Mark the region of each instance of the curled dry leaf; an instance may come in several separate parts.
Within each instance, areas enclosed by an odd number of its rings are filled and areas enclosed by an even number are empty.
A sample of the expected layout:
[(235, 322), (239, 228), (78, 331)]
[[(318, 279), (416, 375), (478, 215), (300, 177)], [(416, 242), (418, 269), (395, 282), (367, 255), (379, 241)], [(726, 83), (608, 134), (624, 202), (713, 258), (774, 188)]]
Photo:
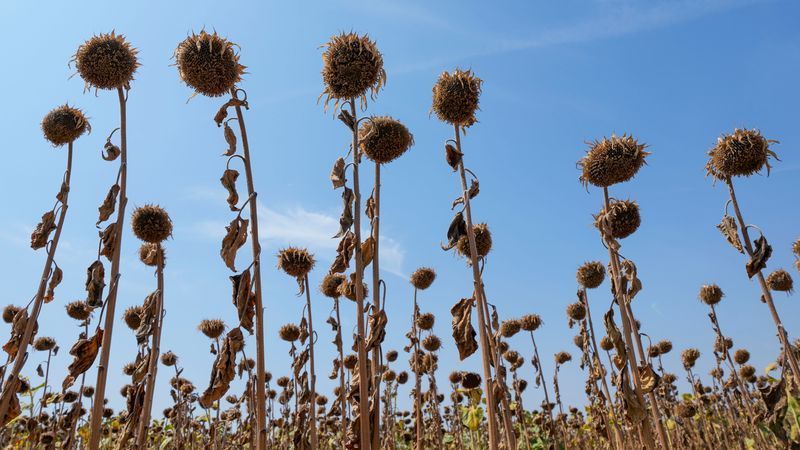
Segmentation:
[(102, 342), (103, 330), (98, 328), (94, 335), (88, 339), (82, 338), (77, 341), (70, 350), (69, 354), (74, 357), (73, 361), (68, 367), (68, 374), (61, 386), (64, 391), (72, 386), (77, 377), (86, 372), (92, 365), (97, 355)]
[(239, 200), (239, 196), (235, 184), (239, 176), (239, 172), (233, 169), (226, 169), (220, 179), (222, 186), (228, 191), (227, 203), (232, 211), (237, 211), (238, 209), (236, 206)]
[(255, 314), (255, 295), (251, 289), (251, 275), (249, 269), (240, 274), (229, 277), (232, 283), (233, 293), (233, 303), (236, 307), (241, 327), (245, 329), (251, 334), (253, 333), (253, 322)]
[(452, 334), (459, 352), (459, 356), (462, 361), (477, 351), (478, 345), (476, 339), (476, 332), (473, 327), (471, 321), (471, 316), (473, 301), (470, 297), (458, 301), (450, 310), (453, 317), (452, 322)]
[(340, 157), (335, 162), (330, 175), (330, 179), (333, 185), (334, 190), (345, 186), (346, 181), (345, 169), (346, 165), (344, 159)]
[[(10, 360), (16, 358), (22, 339), (23, 338), (29, 317), (27, 309), (20, 309), (15, 315), (12, 322), (12, 327), (10, 337), (7, 343), (3, 345), (3, 349), (9, 356)], [(32, 336), (36, 335), (38, 331), (38, 324), (35, 324)]]
[(361, 247), (361, 255), (363, 263), (363, 267), (366, 268), (372, 261), (374, 256), (375, 250), (375, 240), (373, 236), (369, 236), (367, 239), (362, 242)]
[(766, 264), (772, 253), (772, 248), (768, 243), (765, 237), (762, 235), (754, 241), (755, 248), (750, 260), (746, 265), (746, 271), (750, 279), (757, 274), (762, 269), (766, 268)]
[(455, 247), (461, 237), (466, 235), (466, 222), (462, 212), (458, 212), (451, 221), (447, 232), (448, 242), (447, 246), (442, 246), (442, 250), (449, 250)]
[(226, 228), (227, 233), (222, 242), (220, 254), (227, 267), (234, 272), (236, 271), (235, 264), (236, 255), (239, 249), (246, 243), (247, 237), (249, 220), (237, 216)]
[(146, 342), (153, 332), (159, 312), (158, 307), (159, 291), (154, 291), (147, 296), (144, 301), (141, 309), (139, 315), (140, 324), (135, 333), (138, 345), (141, 345)]
[(242, 348), (244, 344), (244, 339), (240, 328), (236, 327), (231, 330), (224, 339), (219, 353), (212, 368), (211, 377), (209, 386), (199, 398), (199, 402), (200, 406), (206, 409), (210, 408), (213, 403), (218, 400), (228, 391), (230, 383), (235, 376), (236, 360), (236, 355)]
[[(480, 191), (479, 187), (479, 183), (477, 180), (473, 179), (471, 183), (467, 193), (470, 200), (474, 199), (478, 195)], [(460, 204), (464, 204), (464, 196), (462, 195), (455, 200), (452, 204), (451, 209), (455, 209), (456, 206)]]
[(369, 334), (366, 343), (366, 351), (370, 351), (382, 344), (385, 338), (386, 334), (385, 328), (388, 322), (388, 318), (384, 310), (381, 309), (375, 314), (370, 315), (369, 320)]
[(67, 195), (69, 192), (69, 186), (66, 182), (66, 180), (63, 180), (60, 189), (56, 196), (57, 201), (63, 203), (61, 204), (66, 203)]
[(115, 210), (117, 197), (120, 190), (120, 186), (118, 184), (114, 184), (109, 190), (103, 202), (99, 208), (99, 217), (96, 226), (99, 226), (99, 224), (109, 219)]
[(629, 302), (633, 300), (636, 295), (642, 290), (642, 284), (637, 275), (637, 269), (634, 263), (630, 260), (624, 260), (621, 265), (623, 280), (623, 289), (628, 297), (627, 299)]
[(344, 109), (342, 109), (338, 117), (351, 131), (355, 131), (356, 122), (354, 118), (350, 112)]
[(634, 424), (638, 424), (646, 419), (646, 412), (645, 407), (639, 400), (630, 384), (627, 371), (621, 371), (618, 377), (618, 389), (622, 392), (623, 402), (623, 408), (629, 420)]
[(101, 154), (102, 159), (106, 161), (113, 161), (117, 159), (121, 154), (121, 149), (110, 141), (109, 138), (104, 145), (103, 150)]
[(18, 417), (21, 413), (21, 406), (17, 394), (19, 387), (20, 381), (18, 377), (13, 377), (9, 376), (4, 387), (0, 400), (5, 400), (6, 397), (9, 397), (9, 406), (6, 415), (0, 421), (0, 426), (4, 427), (11, 421)]
[(89, 306), (94, 308), (102, 306), (103, 300), (103, 291), (105, 286), (104, 277), (104, 266), (100, 260), (95, 260), (87, 269), (87, 277), (85, 287), (87, 294), (86, 302)]
[(106, 228), (106, 229), (99, 233), (101, 245), (100, 255), (105, 256), (110, 262), (113, 258), (113, 254), (116, 246), (115, 244), (117, 239), (117, 232), (118, 228), (116, 223), (110, 223)]
[(604, 322), (607, 335), (612, 342), (616, 351), (615, 360), (616, 364), (621, 370), (627, 362), (627, 350), (620, 331), (617, 327), (614, 320), (614, 311), (612, 307), (604, 316)]
[(349, 188), (345, 186), (342, 194), (343, 208), (339, 221), (340, 225), (340, 229), (338, 233), (332, 237), (337, 238), (344, 236), (347, 233), (354, 223), (352, 206), (353, 205), (354, 197), (353, 191)]
[(51, 275), (46, 293), (43, 299), (45, 303), (53, 302), (56, 287), (60, 284), (63, 279), (63, 272), (60, 267), (56, 266)]
[(232, 107), (241, 106), (248, 107), (247, 102), (239, 99), (232, 98), (221, 106), (217, 113), (214, 115), (214, 120), (219, 128), (228, 116), (228, 108)]
[(351, 232), (348, 231), (342, 238), (339, 243), (337, 249), (337, 255), (330, 269), (330, 273), (343, 273), (349, 268), (355, 247), (355, 235)]
[(225, 140), (228, 145), (228, 149), (223, 153), (223, 156), (233, 156), (236, 152), (237, 138), (233, 130), (226, 121), (224, 127), (224, 136)]
[(716, 226), (726, 239), (735, 249), (741, 253), (745, 253), (738, 233), (738, 229), (734, 218), (726, 214), (718, 225)]
[(31, 235), (31, 248), (35, 250), (45, 247), (48, 241), (50, 233), (56, 228), (55, 219), (55, 215), (53, 211), (48, 211), (43, 214), (40, 222)]
[(365, 208), (365, 213), (367, 217), (370, 221), (373, 221), (376, 215), (376, 204), (375, 195), (374, 191), (367, 200)]
[(447, 164), (455, 171), (457, 170), (458, 166), (462, 160), (463, 153), (457, 150), (456, 147), (450, 144), (445, 144), (445, 156)]
[(638, 368), (641, 382), (642, 391), (646, 394), (653, 392), (658, 386), (660, 382), (661, 377), (653, 370), (652, 365), (648, 364), (645, 366)]

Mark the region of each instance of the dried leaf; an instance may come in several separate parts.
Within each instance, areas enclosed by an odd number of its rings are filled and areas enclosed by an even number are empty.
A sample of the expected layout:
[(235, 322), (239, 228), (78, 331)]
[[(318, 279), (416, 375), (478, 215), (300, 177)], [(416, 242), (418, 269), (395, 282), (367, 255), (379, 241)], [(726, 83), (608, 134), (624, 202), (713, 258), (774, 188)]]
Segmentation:
[(458, 301), (450, 310), (453, 317), (452, 322), (452, 334), (459, 352), (459, 356), (462, 361), (477, 351), (478, 347), (476, 339), (476, 333), (471, 322), (471, 316), (473, 301), (470, 297)]
[(348, 231), (340, 241), (337, 248), (337, 255), (330, 269), (330, 273), (343, 273), (349, 268), (355, 247), (355, 237), (353, 233)]
[(768, 244), (765, 236), (761, 236), (754, 241), (755, 248), (750, 260), (746, 265), (746, 271), (750, 279), (757, 274), (762, 269), (766, 268), (766, 263), (772, 255), (772, 247)]
[(118, 184), (114, 184), (110, 189), (100, 207), (98, 208), (99, 212), (99, 217), (96, 226), (99, 226), (99, 224), (109, 219), (115, 210), (117, 197), (120, 190), (120, 186)]
[(373, 192), (371, 196), (367, 199), (365, 209), (365, 214), (370, 221), (373, 221), (376, 215), (377, 209), (376, 211), (376, 206), (375, 193)]
[(349, 187), (344, 187), (344, 190), (342, 194), (343, 208), (339, 221), (340, 225), (340, 229), (338, 233), (332, 237), (337, 238), (344, 236), (347, 233), (354, 223), (352, 207), (354, 199), (353, 191)]
[(57, 201), (61, 202), (62, 204), (66, 203), (67, 195), (69, 192), (69, 186), (66, 182), (66, 180), (63, 180), (60, 189), (56, 196)]
[(346, 181), (345, 166), (346, 168), (345, 160), (340, 157), (335, 162), (330, 175), (330, 179), (333, 185), (334, 190), (345, 186)]
[(617, 365), (621, 370), (627, 362), (627, 350), (620, 331), (617, 327), (614, 320), (614, 311), (612, 307), (604, 316), (604, 322), (607, 335), (612, 342), (616, 351), (615, 360), (618, 358), (620, 362), (616, 362)]
[[(479, 184), (477, 180), (473, 179), (470, 186), (468, 190), (468, 195), (470, 200), (476, 197), (479, 193)], [(464, 196), (462, 195), (455, 200), (452, 204), (451, 209), (453, 209), (458, 205), (464, 203)]]
[(247, 103), (241, 99), (232, 98), (221, 106), (217, 113), (214, 115), (214, 120), (219, 128), (228, 116), (228, 108), (232, 107), (241, 106), (248, 107)]
[(737, 225), (733, 217), (729, 216), (726, 214), (720, 223), (716, 226), (726, 239), (735, 249), (741, 253), (744, 253), (743, 247), (739, 237)]
[(253, 322), (255, 314), (255, 295), (251, 290), (251, 275), (249, 270), (230, 277), (232, 283), (233, 293), (233, 304), (236, 306), (241, 327), (245, 328), (252, 336), (253, 332)]
[(35, 250), (42, 248), (46, 246), (51, 232), (56, 228), (55, 219), (55, 215), (53, 211), (48, 211), (43, 214), (40, 222), (31, 235), (31, 248)]
[(9, 397), (9, 406), (6, 415), (0, 421), (0, 427), (5, 427), (10, 422), (16, 418), (21, 414), (21, 406), (17, 394), (20, 382), (18, 377), (9, 377), (4, 387), (1, 399), (3, 400), (7, 397)]
[(147, 296), (144, 301), (139, 316), (140, 323), (135, 332), (137, 343), (140, 345), (144, 344), (152, 334), (159, 314), (158, 307), (159, 291), (154, 291)]
[(652, 393), (659, 384), (661, 377), (653, 370), (652, 365), (648, 364), (648, 365), (638, 368), (641, 382), (642, 391), (646, 394)]
[(51, 276), (49, 281), (47, 290), (45, 295), (43, 299), (45, 303), (51, 302), (54, 298), (54, 294), (56, 287), (60, 284), (63, 279), (63, 272), (61, 268), (56, 266)]
[(380, 310), (375, 314), (369, 316), (369, 333), (366, 344), (366, 351), (370, 351), (379, 346), (384, 340), (386, 335), (385, 328), (388, 322), (388, 318), (384, 310)]
[(113, 255), (116, 247), (117, 235), (117, 223), (111, 223), (106, 228), (106, 229), (99, 233), (101, 245), (100, 255), (105, 256), (110, 262), (113, 258)]
[(224, 136), (225, 140), (228, 145), (228, 149), (223, 153), (223, 156), (233, 156), (236, 152), (237, 138), (233, 130), (226, 121), (224, 125)]
[(102, 342), (103, 334), (103, 330), (98, 328), (95, 334), (92, 338), (86, 339), (82, 338), (77, 341), (70, 350), (69, 354), (73, 356), (74, 360), (68, 367), (69, 373), (62, 384), (62, 389), (67, 390), (81, 374), (85, 373), (92, 365), (97, 355)]
[(629, 382), (628, 377), (628, 372), (624, 370), (620, 372), (618, 389), (622, 392), (623, 402), (623, 407), (628, 418), (633, 424), (638, 424), (646, 419), (646, 412), (645, 407), (639, 399)]
[(90, 307), (94, 308), (102, 306), (103, 300), (103, 291), (105, 286), (104, 277), (104, 266), (100, 260), (95, 260), (87, 269), (87, 277), (85, 287), (87, 294), (86, 302)]
[[(10, 361), (16, 358), (19, 347), (23, 338), (29, 317), (27, 309), (22, 309), (15, 314), (12, 323), (12, 327), (9, 339), (6, 344), (1, 348), (9, 355)], [(35, 336), (38, 330), (38, 322), (34, 328), (33, 336)]]
[(351, 131), (355, 131), (356, 122), (354, 118), (350, 112), (344, 109), (342, 109), (338, 117)]
[(235, 264), (236, 255), (239, 249), (246, 243), (248, 231), (249, 220), (237, 216), (226, 228), (227, 233), (222, 242), (220, 254), (227, 267), (234, 272), (236, 271)]
[(361, 247), (361, 255), (363, 263), (363, 267), (366, 268), (372, 261), (374, 256), (375, 250), (375, 239), (370, 235), (367, 239), (362, 242)]
[(227, 203), (232, 211), (237, 211), (238, 209), (236, 206), (239, 200), (239, 196), (235, 184), (240, 172), (233, 169), (226, 169), (224, 172), (220, 180), (222, 185), (228, 192)]
[(236, 327), (231, 330), (224, 339), (219, 353), (212, 368), (211, 377), (209, 386), (199, 398), (199, 402), (200, 406), (206, 409), (210, 408), (213, 403), (221, 398), (228, 391), (231, 381), (235, 378), (236, 359), (236, 355), (242, 348), (244, 344), (244, 339), (240, 328)]
[(456, 171), (460, 162), (462, 161), (463, 153), (457, 150), (456, 147), (450, 144), (445, 144), (445, 155), (447, 164), (455, 171)]
[(101, 156), (103, 160), (108, 161), (113, 161), (117, 159), (121, 154), (121, 149), (110, 141), (109, 138), (104, 145), (103, 151), (101, 151)]
[(624, 278), (627, 297), (629, 302), (633, 300), (636, 295), (642, 290), (642, 284), (637, 275), (637, 269), (634, 263), (630, 260), (626, 260), (621, 263), (622, 274)]
[(454, 217), (451, 222), (448, 228), (447, 234), (448, 240), (448, 246), (442, 246), (442, 250), (449, 250), (455, 247), (458, 241), (462, 236), (466, 235), (466, 223), (462, 212), (458, 212)]

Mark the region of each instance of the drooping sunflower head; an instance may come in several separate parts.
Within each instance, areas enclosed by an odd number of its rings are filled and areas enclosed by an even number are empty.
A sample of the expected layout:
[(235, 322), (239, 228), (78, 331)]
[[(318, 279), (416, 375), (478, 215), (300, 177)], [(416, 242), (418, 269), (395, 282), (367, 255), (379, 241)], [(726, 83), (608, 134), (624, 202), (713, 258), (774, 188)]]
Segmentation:
[(523, 330), (531, 332), (536, 330), (542, 325), (542, 321), (539, 315), (535, 314), (528, 314), (523, 316), (519, 319), (520, 325)]
[(136, 208), (133, 213), (131, 221), (131, 225), (135, 235), (141, 240), (148, 243), (157, 244), (162, 242), (172, 235), (172, 222), (167, 212), (159, 206), (149, 204), (144, 206)]
[(771, 290), (791, 293), (793, 290), (793, 280), (790, 274), (785, 269), (777, 269), (769, 274), (767, 278), (767, 284)]
[(203, 30), (198, 34), (193, 33), (180, 43), (174, 52), (174, 56), (181, 80), (198, 93), (210, 97), (218, 97), (230, 93), (241, 80), (246, 68), (239, 63), (239, 56), (237, 50), (237, 45), (220, 36), (216, 32), (209, 34)]
[(344, 275), (336, 273), (329, 273), (324, 277), (322, 282), (320, 286), (320, 291), (327, 297), (332, 298), (336, 298), (340, 296), (339, 290), (338, 289), (341, 284), (347, 281), (346, 277)]
[(586, 262), (578, 268), (576, 275), (576, 279), (581, 286), (587, 289), (593, 289), (599, 287), (605, 279), (605, 267), (600, 261), (593, 261), (591, 262)]
[(415, 288), (420, 290), (424, 290), (431, 286), (434, 281), (436, 277), (436, 273), (432, 268), (426, 267), (421, 267), (413, 272), (410, 278), (410, 282)]
[(451, 73), (445, 71), (439, 77), (432, 90), (433, 98), (432, 109), (440, 120), (461, 127), (469, 127), (477, 121), (475, 114), (479, 107), (479, 100), (481, 92), (482, 82), (471, 70), (464, 71), (457, 69)]
[(583, 320), (586, 316), (586, 309), (582, 302), (576, 302), (568, 305), (566, 310), (567, 316), (571, 319), (575, 321), (579, 321)]
[(206, 336), (211, 339), (217, 339), (224, 333), (225, 329), (225, 325), (223, 321), (219, 319), (203, 319), (198, 326), (198, 330), (202, 332)]
[(313, 269), (315, 262), (313, 255), (309, 253), (307, 249), (296, 247), (289, 247), (280, 251), (278, 255), (278, 268), (282, 270), (287, 274), (296, 278), (301, 278), (308, 274)]
[(388, 116), (375, 116), (363, 122), (359, 130), (359, 136), (361, 148), (369, 159), (380, 164), (386, 164), (398, 158), (410, 148), (414, 143), (413, 135), (409, 131), (406, 126), (399, 121)]
[(351, 32), (334, 35), (324, 46), (325, 50), (322, 55), (323, 63), (322, 76), (325, 88), (320, 97), (325, 97), (325, 106), (334, 99), (336, 109), (341, 102), (353, 99), (359, 99), (364, 106), (368, 92), (372, 99), (386, 83), (386, 75), (383, 65), (383, 58), (375, 43), (366, 35), (361, 35)]
[(595, 218), (595, 226), (604, 233), (615, 239), (622, 239), (631, 235), (638, 229), (641, 224), (641, 218), (638, 205), (635, 201), (625, 200), (614, 200), (609, 205), (609, 209), (603, 208)]
[(72, 60), (76, 66), (78, 73), (85, 82), (87, 88), (106, 89), (114, 89), (128, 87), (139, 64), (137, 58), (137, 51), (123, 36), (112, 31), (111, 33), (96, 35), (79, 46)]
[(707, 173), (717, 179), (723, 179), (736, 176), (750, 176), (761, 171), (765, 165), (768, 173), (771, 167), (769, 163), (769, 157), (777, 158), (776, 154), (769, 148), (770, 144), (778, 142), (764, 137), (759, 130), (735, 129), (733, 133), (724, 135), (718, 138), (717, 145), (708, 152), (709, 159), (706, 165)]
[(48, 113), (41, 122), (41, 128), (46, 139), (54, 146), (58, 147), (72, 142), (85, 133), (91, 131), (91, 127), (88, 120), (81, 110), (65, 104), (55, 108)]
[[(477, 254), (479, 258), (485, 257), (491, 250), (493, 241), (491, 233), (486, 223), (482, 223), (473, 225), (473, 230)], [(459, 238), (456, 245), (456, 249), (458, 253), (467, 258), (468, 262), (471, 254), (468, 236), (465, 234)]]
[(635, 138), (626, 134), (619, 136), (613, 135), (609, 138), (604, 138), (590, 143), (590, 148), (586, 154), (578, 163), (582, 171), (580, 181), (584, 184), (591, 184), (598, 187), (606, 187), (632, 179), (645, 163), (645, 159), (650, 153), (646, 151), (646, 144), (639, 143)]

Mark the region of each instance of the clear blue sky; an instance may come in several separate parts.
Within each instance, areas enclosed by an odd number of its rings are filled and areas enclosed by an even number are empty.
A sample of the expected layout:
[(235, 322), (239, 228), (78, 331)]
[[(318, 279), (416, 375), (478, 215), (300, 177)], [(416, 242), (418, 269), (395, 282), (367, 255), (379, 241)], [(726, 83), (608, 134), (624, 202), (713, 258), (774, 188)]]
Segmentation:
[[(77, 142), (70, 210), (57, 259), (66, 272), (55, 302), (46, 306), (40, 320), (40, 335), (54, 335), (63, 349), (54, 362), (54, 385), (58, 385), (70, 360), (67, 351), (80, 331), (62, 309), (66, 302), (84, 297), (84, 274), (96, 251), (96, 211), (115, 176), (116, 167), (98, 157), (106, 136), (118, 123), (116, 94), (83, 92), (83, 83), (66, 64), (79, 44), (97, 32), (120, 31), (140, 50), (140, 64), (129, 100), (129, 207), (156, 201), (169, 211), (175, 223), (174, 239), (167, 243), (165, 349), (173, 349), (198, 389), (205, 389), (212, 360), (207, 341), (195, 328), (201, 319), (216, 317), (235, 322), (227, 270), (218, 255), (220, 237), (230, 216), (219, 181), (224, 165), (222, 135), (211, 120), (222, 101), (190, 96), (170, 61), (174, 47), (192, 30), (214, 29), (241, 45), (241, 60), (249, 72), (243, 82), (252, 106), (247, 116), (263, 222), (268, 367), (276, 377), (288, 373), (288, 347), (276, 337), (278, 326), (301, 315), (295, 282), (274, 268), (276, 250), (290, 244), (310, 247), (320, 261), (311, 283), (316, 285), (332, 259), (340, 198), (327, 181), (330, 167), (349, 145), (346, 130), (315, 101), (322, 90), (320, 45), (340, 30), (371, 34), (384, 56), (389, 82), (368, 111), (398, 117), (414, 132), (416, 147), (384, 170), (382, 228), (390, 324), (386, 347), (400, 349), (411, 320), (411, 293), (406, 276), (421, 264), (435, 267), (440, 277), (421, 297), (422, 309), (437, 314), (436, 332), (445, 342), (440, 364), (442, 381), (452, 369), (479, 369), (478, 355), (459, 365), (450, 333), (450, 305), (471, 291), (471, 273), (462, 260), (440, 250), (451, 215), (449, 204), (458, 194), (458, 181), (444, 162), (442, 146), (452, 130), (429, 115), (431, 87), (440, 71), (469, 67), (485, 80), (479, 120), (463, 141), (467, 164), (481, 179), (481, 193), (474, 203), (475, 220), (489, 222), (495, 240), (485, 276), (489, 296), (504, 318), (535, 312), (545, 320), (538, 337), (549, 380), (552, 376), (552, 353), (565, 349), (577, 356), (563, 310), (575, 297), (574, 269), (585, 260), (608, 260), (590, 216), (600, 208), (600, 192), (580, 186), (576, 165), (589, 140), (613, 133), (632, 133), (651, 146), (652, 155), (634, 182), (612, 188), (612, 195), (639, 201), (644, 219), (640, 231), (624, 242), (624, 254), (637, 263), (644, 286), (633, 307), (649, 336), (674, 340), (676, 350), (666, 358), (669, 369), (679, 371), (678, 351), (692, 345), (703, 350), (699, 371), (705, 375), (711, 366), (713, 337), (704, 306), (695, 298), (700, 284), (718, 282), (728, 295), (718, 310), (722, 326), (738, 346), (750, 349), (759, 372), (778, 352), (774, 329), (756, 283), (746, 279), (743, 260), (714, 229), (722, 214), (727, 191), (704, 176), (705, 153), (719, 135), (736, 127), (755, 127), (782, 143), (774, 148), (781, 157), (770, 177), (758, 176), (736, 182), (747, 221), (761, 226), (775, 249), (769, 268), (785, 267), (795, 274), (790, 245), (800, 234), (800, 213), (792, 204), (800, 186), (797, 117), (800, 38), (797, 28), (800, 6), (790, 1), (673, 0), (669, 1), (598, 0), (563, 2), (505, 2), (492, 7), (472, 2), (237, 2), (238, 7), (209, 1), (120, 3), (4, 2), (0, 8), (5, 60), (0, 76), (1, 132), (6, 157), (0, 184), (4, 204), (0, 235), (2, 302), (25, 304), (34, 292), (45, 254), (29, 250), (29, 234), (59, 188), (66, 151), (52, 149), (38, 131), (40, 120), (50, 108), (68, 101), (86, 110), (95, 131)], [(139, 243), (126, 228), (118, 311), (140, 302), (155, 286), (155, 277), (136, 258)], [(119, 369), (135, 355), (135, 337), (118, 321), (114, 336), (109, 396), (115, 409), (124, 405), (117, 389), (127, 381)], [(324, 323), (332, 303), (318, 294), (313, 300), (317, 319), (320, 390), (328, 392), (332, 334)], [(562, 393), (567, 403), (582, 403), (584, 375), (573, 361), (562, 370)], [(800, 331), (798, 299), (778, 294), (775, 302), (794, 337)], [(589, 294), (597, 317), (611, 300), (607, 284)], [(167, 371), (161, 368), (156, 410), (167, 406)], [(353, 304), (345, 303), (345, 331), (353, 327)], [(512, 342), (530, 360), (529, 342), (520, 336)], [(25, 371), (31, 375), (42, 356), (33, 355)], [(528, 406), (542, 394), (530, 387)]]

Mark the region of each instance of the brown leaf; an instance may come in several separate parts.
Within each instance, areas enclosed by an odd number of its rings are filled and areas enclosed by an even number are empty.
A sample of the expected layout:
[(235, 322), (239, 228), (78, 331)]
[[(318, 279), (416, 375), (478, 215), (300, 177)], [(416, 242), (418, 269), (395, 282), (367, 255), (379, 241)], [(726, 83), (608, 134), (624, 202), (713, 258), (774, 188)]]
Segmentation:
[(761, 270), (766, 268), (766, 263), (772, 255), (772, 247), (768, 244), (765, 236), (761, 236), (754, 241), (755, 248), (750, 260), (746, 265), (746, 270), (749, 278), (751, 278)]
[(370, 351), (380, 345), (384, 341), (386, 334), (385, 328), (388, 322), (388, 318), (384, 310), (380, 310), (375, 314), (369, 316), (369, 333), (366, 344), (366, 351)]
[(733, 217), (729, 216), (726, 214), (720, 223), (716, 226), (726, 239), (735, 249), (741, 253), (744, 253), (743, 247), (739, 237), (737, 225)]
[(445, 155), (447, 164), (455, 171), (457, 170), (458, 166), (462, 159), (463, 153), (457, 150), (456, 147), (450, 144), (446, 144), (445, 149)]
[(235, 378), (236, 359), (236, 355), (242, 348), (244, 344), (244, 338), (242, 334), (241, 329), (237, 327), (231, 330), (224, 339), (219, 353), (212, 368), (211, 377), (209, 386), (199, 398), (199, 404), (206, 409), (210, 408), (213, 403), (218, 400), (228, 391), (230, 383)]
[(345, 186), (342, 194), (343, 208), (339, 221), (340, 225), (340, 229), (338, 233), (332, 237), (337, 238), (344, 236), (347, 233), (354, 223), (352, 207), (354, 199), (354, 195), (352, 190)]
[(636, 295), (642, 290), (642, 284), (637, 275), (637, 269), (634, 263), (630, 260), (626, 260), (621, 263), (622, 274), (624, 278), (626, 291), (629, 302), (633, 300)]
[(452, 322), (452, 333), (456, 343), (459, 352), (459, 356), (462, 361), (477, 351), (478, 347), (476, 339), (476, 333), (471, 322), (471, 316), (473, 301), (470, 297), (458, 301), (450, 310), (453, 317)]
[(85, 287), (87, 294), (86, 302), (89, 306), (94, 308), (102, 306), (103, 300), (103, 291), (105, 286), (104, 277), (104, 268), (102, 262), (99, 260), (95, 260), (87, 269), (87, 277)]
[(619, 362), (614, 361), (621, 370), (624, 367), (627, 361), (627, 350), (620, 331), (617, 327), (614, 320), (614, 311), (612, 307), (604, 316), (604, 322), (607, 335), (614, 345), (616, 352), (615, 356), (619, 358)]
[(159, 319), (158, 315), (159, 313), (158, 309), (159, 291), (154, 291), (147, 296), (144, 301), (140, 312), (139, 313), (140, 324), (135, 333), (137, 339), (137, 343), (141, 345), (148, 340), (152, 333), (157, 320)]
[[(468, 195), (470, 200), (476, 197), (479, 193), (479, 183), (477, 180), (473, 179), (471, 182), (470, 188), (468, 190)], [(458, 205), (464, 203), (464, 196), (462, 195), (455, 200), (452, 204), (451, 209), (453, 209)]]
[(466, 235), (466, 223), (462, 212), (458, 212), (454, 217), (451, 222), (448, 228), (447, 234), (448, 240), (448, 246), (442, 246), (442, 250), (449, 250), (455, 247), (458, 241), (462, 236)]
[(101, 152), (101, 156), (103, 160), (108, 161), (113, 161), (117, 159), (121, 154), (121, 149), (110, 141), (109, 138), (104, 145), (103, 151)]
[(239, 99), (232, 98), (221, 106), (217, 113), (214, 115), (214, 120), (219, 128), (228, 116), (228, 108), (238, 106), (243, 106), (246, 108), (248, 107), (247, 102)]
[(367, 239), (362, 242), (361, 247), (361, 254), (363, 263), (363, 267), (366, 268), (372, 261), (374, 256), (375, 250), (375, 239), (370, 235)]
[(104, 256), (110, 261), (112, 260), (116, 245), (117, 235), (117, 223), (110, 223), (106, 228), (106, 229), (99, 233), (101, 242), (101, 246), (100, 255)]
[(237, 217), (226, 227), (227, 233), (223, 239), (220, 254), (227, 267), (231, 270), (235, 272), (235, 260), (238, 250), (246, 243), (248, 231), (249, 220)]
[(233, 290), (233, 304), (236, 306), (240, 322), (240, 326), (244, 328), (252, 335), (253, 331), (253, 321), (255, 314), (255, 296), (251, 289), (251, 275), (249, 270), (238, 275), (230, 276)]
[(109, 219), (115, 210), (117, 197), (120, 190), (120, 186), (118, 184), (114, 184), (110, 189), (105, 198), (103, 202), (98, 209), (99, 213), (99, 217), (97, 223), (96, 221), (96, 226), (99, 226), (99, 224)]
[(43, 299), (45, 303), (51, 302), (54, 298), (54, 292), (56, 288), (61, 282), (63, 279), (63, 272), (60, 267), (55, 267), (49, 281), (47, 291)]
[(223, 156), (233, 156), (236, 152), (237, 138), (234, 132), (227, 122), (224, 125), (224, 136), (225, 140), (228, 145), (228, 149), (223, 153)]
[(56, 196), (57, 201), (63, 203), (61, 204), (66, 203), (67, 195), (69, 192), (69, 186), (66, 182), (66, 180), (63, 180), (60, 189)]
[(75, 358), (68, 368), (69, 373), (62, 384), (62, 389), (67, 390), (81, 374), (85, 373), (92, 365), (97, 355), (102, 342), (103, 330), (98, 328), (94, 336), (88, 339), (80, 339), (74, 344), (69, 353)]
[(235, 184), (240, 172), (233, 169), (226, 169), (224, 172), (220, 180), (222, 185), (228, 192), (227, 202), (232, 211), (237, 211), (238, 209), (236, 206), (239, 200), (239, 196)]
[(8, 397), (9, 406), (6, 415), (0, 421), (0, 427), (5, 427), (10, 422), (16, 418), (21, 414), (21, 408), (19, 400), (17, 396), (20, 381), (19, 381), (18, 377), (9, 377), (3, 390), (0, 400), (3, 400)]
[(56, 228), (55, 219), (55, 215), (53, 211), (48, 211), (43, 214), (40, 222), (31, 235), (31, 248), (35, 250), (42, 248), (46, 246), (51, 232)]
[(330, 175), (330, 179), (333, 185), (334, 190), (345, 186), (346, 181), (345, 166), (346, 168), (345, 160), (340, 157), (335, 162)]
[(653, 392), (660, 383), (660, 376), (653, 370), (652, 365), (648, 364), (648, 365), (638, 368), (641, 382), (642, 391), (646, 394)]
[(627, 371), (624, 370), (620, 372), (618, 389), (621, 389), (623, 400), (623, 407), (628, 418), (634, 424), (638, 424), (646, 419), (646, 412), (645, 407), (640, 400), (631, 386), (628, 378)]
[(355, 119), (349, 111), (342, 109), (338, 117), (351, 131), (355, 131), (356, 123)]
[[(13, 319), (11, 333), (8, 341), (2, 348), (9, 356), (11, 361), (16, 358), (19, 347), (23, 338), (29, 317), (27, 309), (20, 309), (15, 315)], [(38, 324), (37, 322), (32, 336), (35, 336), (38, 330)]]
[(337, 248), (337, 255), (330, 269), (330, 273), (343, 273), (349, 268), (355, 247), (355, 237), (353, 233), (348, 231), (340, 241)]

